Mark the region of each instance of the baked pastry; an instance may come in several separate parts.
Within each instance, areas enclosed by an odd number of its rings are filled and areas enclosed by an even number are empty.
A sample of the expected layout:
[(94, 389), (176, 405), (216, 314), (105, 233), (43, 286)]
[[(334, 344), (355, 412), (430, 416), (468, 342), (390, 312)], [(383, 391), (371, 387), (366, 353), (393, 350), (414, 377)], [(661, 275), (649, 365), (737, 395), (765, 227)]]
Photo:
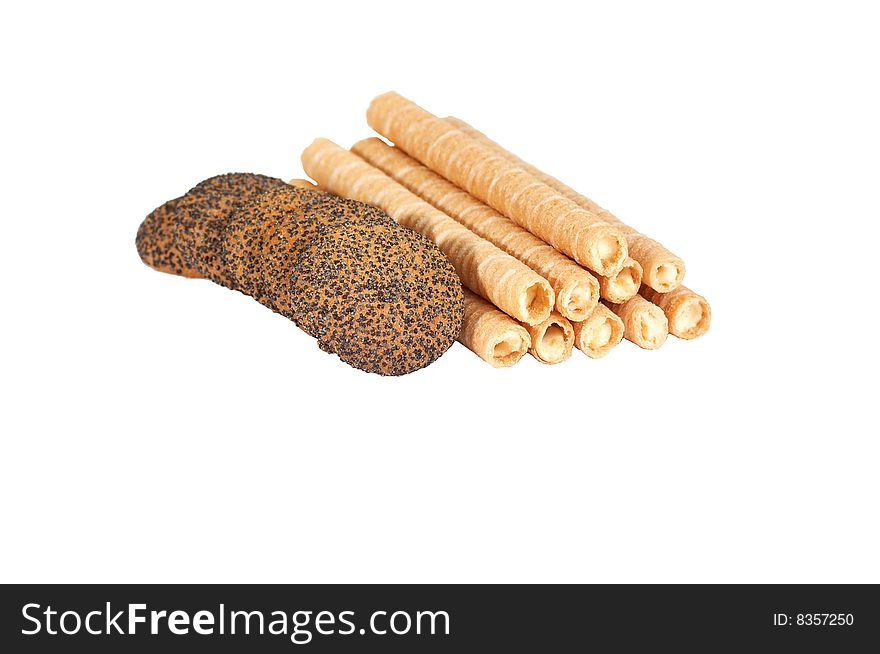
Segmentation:
[(668, 333), (668, 320), (661, 308), (645, 299), (639, 294), (621, 304), (609, 303), (603, 300), (604, 304), (622, 320), (624, 327), (624, 338), (645, 349), (657, 349), (666, 341)]
[(206, 278), (231, 288), (235, 286), (228, 276), (221, 247), (227, 222), (234, 211), (241, 204), (271, 189), (287, 186), (282, 180), (250, 173), (229, 173), (204, 180), (180, 197), (166, 202), (149, 214), (139, 227), (136, 238), (136, 249), (143, 262), (159, 271), (191, 278)]
[(461, 285), (452, 266), (435, 245), (426, 238), (385, 218), (345, 222), (328, 228), (304, 247), (294, 268), (290, 291), (291, 312), (300, 327), (318, 340), (320, 347), (359, 369), (384, 375), (402, 375), (429, 365), (446, 351), (458, 337), (463, 318), (463, 299)]
[(222, 247), (228, 222), (237, 208), (248, 201), (267, 191), (288, 186), (282, 180), (252, 173), (229, 173), (207, 179), (197, 185), (184, 195), (177, 208), (175, 244), (189, 267), (197, 271), (204, 277), (230, 288), (237, 288), (234, 279), (230, 276)]
[(531, 342), (529, 353), (542, 363), (549, 364), (555, 364), (568, 359), (571, 355), (574, 342), (574, 331), (571, 323), (559, 313), (554, 310), (549, 318), (541, 323), (534, 325), (523, 324), (529, 334)]
[(708, 331), (711, 321), (711, 308), (706, 299), (685, 286), (680, 286), (669, 293), (659, 293), (644, 285), (640, 292), (642, 296), (662, 309), (668, 320), (669, 332), (679, 338), (688, 340), (699, 337)]
[(600, 303), (588, 317), (583, 321), (572, 323), (575, 340), (574, 345), (590, 358), (598, 359), (604, 356), (622, 340), (625, 329), (623, 321), (604, 304)]
[(240, 210), (241, 214), (250, 215), (263, 225), (259, 267), (259, 283), (255, 284), (256, 298), (274, 310), (294, 320), (289, 298), (292, 268), (298, 259), (302, 249), (326, 228), (347, 222), (363, 220), (382, 220), (394, 222), (380, 210), (370, 205), (303, 188), (289, 187), (269, 192), (259, 197)]
[(318, 193), (285, 185), (268, 191), (252, 198), (238, 207), (227, 221), (220, 248), (229, 276), (238, 290), (266, 304), (262, 268), (263, 249), (267, 239), (280, 225), (285, 218), (291, 219), (287, 223), (295, 226), (303, 223), (303, 207)]
[(374, 98), (367, 111), (368, 124), (411, 156), (490, 206), (579, 263), (603, 275), (614, 275), (621, 269), (628, 254), (626, 239), (618, 228), (579, 205), (444, 121), (394, 92), (389, 92)]
[(143, 220), (138, 229), (135, 241), (137, 251), (142, 261), (147, 265), (161, 272), (192, 278), (199, 278), (203, 276), (194, 268), (189, 266), (176, 244), (176, 220), (183, 197), (170, 200), (154, 210)]
[(262, 175), (234, 173), (205, 180), (183, 196), (163, 205), (149, 215), (138, 229), (137, 249), (144, 262), (163, 272), (209, 279), (252, 296), (292, 320), (319, 341), (319, 346), (355, 367), (384, 375), (402, 375), (430, 364), (450, 347), (460, 332), (463, 315), (462, 287), (453, 267), (433, 242), (398, 224), (376, 207), (307, 188), (294, 187)]
[(494, 368), (501, 368), (513, 366), (525, 355), (531, 346), (531, 338), (526, 328), (490, 303), (465, 288), (463, 292), (464, 296), (464, 318), (458, 340)]
[[(603, 298), (615, 303), (622, 303), (634, 295), (643, 277), (646, 284), (660, 292), (668, 292), (680, 285), (685, 272), (684, 262), (657, 241), (646, 236), (623, 222), (613, 214), (600, 206), (589, 198), (577, 192), (557, 179), (532, 166), (490, 139), (484, 134), (460, 119), (448, 117), (444, 120), (482, 145), (573, 201), (579, 206), (593, 213), (619, 229), (627, 240), (630, 259), (623, 264), (631, 269), (627, 276), (637, 279), (634, 284), (625, 277), (615, 281), (612, 274), (607, 279), (612, 283), (602, 283)], [(638, 268), (632, 265), (632, 259), (638, 263)]]

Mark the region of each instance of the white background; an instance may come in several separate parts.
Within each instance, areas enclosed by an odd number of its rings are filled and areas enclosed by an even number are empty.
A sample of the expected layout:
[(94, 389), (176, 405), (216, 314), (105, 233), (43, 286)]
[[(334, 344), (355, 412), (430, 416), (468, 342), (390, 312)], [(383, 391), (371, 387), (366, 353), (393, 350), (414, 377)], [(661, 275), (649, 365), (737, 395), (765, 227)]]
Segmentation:
[[(0, 580), (120, 582), (880, 582), (878, 517), (877, 308), (880, 23), (870, 3), (545, 3), (191, 3), (18, 5), (3, 10), (0, 44), (2, 67), (2, 416)], [(138, 223), (151, 209), (209, 176), (232, 170), (301, 177), (299, 153), (315, 136), (346, 145), (371, 134), (363, 116), (371, 97), (393, 88), (436, 114), (463, 117), (518, 154), (568, 182), (686, 258), (688, 284), (710, 298), (715, 318), (709, 335), (647, 353), (626, 342), (599, 362), (580, 355), (551, 368), (528, 358), (510, 370), (493, 370), (458, 344), (431, 367), (401, 379), (364, 375), (319, 350), (311, 339), (251, 299), (215, 285), (156, 273), (139, 262), (133, 242)]]

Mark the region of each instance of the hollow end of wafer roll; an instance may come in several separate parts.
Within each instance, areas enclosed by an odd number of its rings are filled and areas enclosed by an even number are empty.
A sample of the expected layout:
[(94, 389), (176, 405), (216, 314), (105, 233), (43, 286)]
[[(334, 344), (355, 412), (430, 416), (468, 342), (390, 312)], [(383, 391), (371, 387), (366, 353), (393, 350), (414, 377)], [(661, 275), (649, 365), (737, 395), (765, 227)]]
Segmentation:
[(504, 368), (514, 366), (527, 353), (531, 345), (531, 340), (528, 332), (525, 328), (511, 320), (511, 324), (495, 330), (488, 334), (481, 335), (476, 341), (465, 344), (481, 358), (494, 368)]
[(650, 350), (659, 348), (666, 340), (669, 332), (668, 325), (668, 320), (663, 310), (658, 306), (637, 295), (623, 304), (609, 306), (622, 320), (624, 324), (624, 337), (644, 349)]
[(527, 331), (519, 326), (515, 326), (497, 335), (497, 339), (488, 344), (488, 347), (483, 357), (491, 366), (498, 368), (510, 367), (518, 362), (528, 351), (530, 344), (530, 339)]
[(618, 316), (601, 303), (583, 322), (573, 323), (575, 338), (575, 346), (590, 358), (596, 359), (605, 356), (624, 338), (624, 323)]
[(620, 271), (616, 275), (608, 277), (601, 277), (599, 281), (602, 298), (614, 303), (623, 303), (637, 294), (641, 285), (643, 273), (642, 266), (633, 259), (628, 257)]
[(532, 343), (530, 352), (539, 361), (546, 364), (555, 364), (563, 361), (570, 357), (574, 342), (574, 331), (570, 322), (555, 311), (548, 319), (538, 324), (527, 327)]
[(503, 368), (513, 366), (526, 354), (531, 345), (531, 338), (527, 329), (499, 310), (495, 306), (468, 290), (463, 288), (464, 302), (464, 314), (462, 327), (458, 340), (494, 368)]
[(547, 281), (542, 280), (527, 287), (521, 298), (521, 310), (524, 317), (523, 321), (529, 324), (537, 324), (546, 320), (553, 309), (555, 298), (554, 291)]
[(625, 335), (633, 342), (645, 349), (655, 349), (660, 347), (666, 340), (668, 333), (668, 321), (664, 313), (657, 306), (640, 306), (632, 313), (632, 321), (627, 327)]
[(643, 273), (643, 283), (655, 290), (662, 293), (671, 292), (680, 286), (683, 280), (685, 272), (684, 262), (680, 259), (676, 258), (667, 258), (659, 261), (651, 261), (651, 265), (646, 268)]
[(622, 232), (607, 222), (594, 226), (584, 231), (582, 238), (592, 244), (588, 252), (584, 253), (584, 263), (596, 272), (604, 276), (612, 276), (617, 274), (623, 267), (628, 255), (628, 248), (626, 240)]
[(568, 283), (556, 288), (556, 308), (563, 316), (571, 321), (582, 321), (586, 319), (598, 304), (600, 291), (599, 283), (594, 277), (590, 276), (584, 280)]
[(711, 309), (707, 299), (684, 286), (680, 286), (670, 293), (659, 293), (644, 284), (640, 290), (641, 296), (660, 307), (666, 315), (669, 325), (669, 332), (675, 336), (687, 340), (699, 337), (708, 331), (711, 321)]
[(687, 294), (670, 303), (665, 312), (669, 323), (669, 332), (678, 338), (687, 339), (697, 338), (708, 331), (711, 320), (711, 309), (705, 298), (696, 294)]

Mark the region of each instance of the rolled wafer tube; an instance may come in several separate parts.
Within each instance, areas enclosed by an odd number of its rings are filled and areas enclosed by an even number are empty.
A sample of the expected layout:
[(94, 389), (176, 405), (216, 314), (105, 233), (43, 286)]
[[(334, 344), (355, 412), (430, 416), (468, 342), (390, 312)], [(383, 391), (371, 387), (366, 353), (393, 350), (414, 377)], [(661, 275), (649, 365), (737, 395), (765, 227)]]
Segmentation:
[(519, 361), (532, 345), (528, 330), (490, 303), (468, 290), (463, 288), (464, 300), (464, 316), (458, 340), (490, 365), (497, 368), (510, 367)]
[[(380, 139), (374, 137), (360, 141), (351, 147), (352, 151), (387, 174), (401, 184), (482, 237), (523, 262), (551, 283), (556, 297), (555, 306), (563, 316), (572, 320), (583, 320), (597, 305), (599, 297), (599, 283), (593, 275), (551, 246), (398, 149), (388, 145)], [(638, 291), (637, 281), (631, 294), (618, 300), (626, 300)]]
[(580, 206), (472, 138), (394, 92), (390, 92), (374, 98), (367, 112), (367, 119), (370, 126), (409, 154), (576, 261), (604, 275), (612, 275), (619, 271), (627, 255), (627, 243), (619, 228)]
[(599, 276), (598, 280), (599, 284), (601, 297), (611, 302), (618, 303), (624, 302), (638, 293), (642, 278), (642, 268), (640, 264), (629, 256), (621, 271), (610, 277)]
[(657, 242), (624, 223), (613, 214), (552, 176), (546, 174), (518, 157), (490, 139), (484, 134), (460, 119), (448, 116), (445, 120), (451, 125), (521, 168), (580, 206), (592, 212), (604, 220), (618, 227), (624, 234), (629, 247), (629, 255), (640, 263), (643, 269), (644, 283), (661, 292), (671, 291), (681, 284), (685, 271), (684, 261)]
[(554, 303), (554, 292), (549, 282), (521, 262), (475, 234), (447, 215), (432, 206), (356, 155), (325, 139), (317, 139), (303, 152), (302, 162), (307, 174), (332, 193), (378, 206), (401, 225), (420, 233), (436, 244), (453, 265), (463, 284), (517, 319), (530, 324), (542, 322), (549, 315)]
[(571, 323), (574, 330), (574, 345), (590, 358), (602, 358), (622, 340), (625, 328), (622, 320), (616, 314), (603, 304), (599, 304), (593, 312), (584, 321)]
[(697, 338), (708, 331), (711, 320), (711, 307), (705, 298), (684, 286), (680, 286), (676, 289), (668, 293), (659, 293), (646, 286), (642, 286), (640, 294), (648, 300), (661, 308), (666, 316), (669, 324), (669, 332), (678, 338), (687, 339)]
[(624, 338), (645, 349), (655, 349), (660, 347), (666, 340), (668, 333), (668, 321), (662, 309), (644, 298), (639, 294), (624, 303), (620, 304), (607, 303), (607, 307), (612, 311), (624, 322)]
[(532, 325), (523, 325), (528, 332), (531, 340), (531, 346), (528, 351), (539, 361), (546, 364), (555, 364), (568, 359), (571, 355), (574, 342), (574, 331), (571, 323), (555, 310), (545, 321)]

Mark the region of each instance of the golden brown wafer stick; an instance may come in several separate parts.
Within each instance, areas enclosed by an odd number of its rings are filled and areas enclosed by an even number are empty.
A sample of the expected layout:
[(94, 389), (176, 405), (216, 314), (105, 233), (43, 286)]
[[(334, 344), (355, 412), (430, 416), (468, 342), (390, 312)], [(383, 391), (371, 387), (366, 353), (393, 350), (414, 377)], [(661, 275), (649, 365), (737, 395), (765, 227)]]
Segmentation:
[(638, 293), (642, 278), (642, 268), (640, 264), (629, 256), (621, 271), (611, 277), (598, 276), (601, 297), (611, 302), (618, 303), (624, 302)]
[(666, 340), (668, 333), (668, 321), (662, 309), (644, 298), (639, 294), (624, 303), (620, 304), (606, 303), (609, 309), (615, 313), (624, 323), (624, 338), (645, 349), (655, 349), (660, 347)]
[(602, 358), (622, 340), (625, 329), (623, 322), (616, 314), (603, 304), (601, 302), (585, 321), (572, 323), (575, 338), (574, 345), (590, 358)]
[[(551, 246), (398, 149), (388, 145), (380, 139), (373, 137), (358, 142), (351, 147), (352, 151), (439, 209), (457, 220), (466, 227), (523, 262), (550, 282), (556, 295), (556, 308), (563, 316), (572, 320), (583, 320), (597, 305), (599, 297), (599, 283), (593, 275)], [(623, 301), (638, 291), (637, 282), (630, 295), (619, 299)]]
[(490, 303), (468, 290), (463, 288), (464, 300), (464, 316), (458, 340), (490, 365), (497, 368), (510, 367), (519, 361), (532, 345), (528, 330)]
[(531, 340), (531, 346), (528, 351), (539, 361), (546, 364), (555, 364), (568, 359), (571, 355), (574, 342), (574, 331), (571, 323), (555, 310), (546, 320), (534, 325), (523, 325), (528, 332)]
[(681, 284), (685, 271), (684, 262), (658, 242), (646, 236), (623, 222), (613, 214), (552, 176), (546, 174), (518, 157), (490, 139), (484, 134), (460, 119), (453, 117), (446, 117), (448, 123), (521, 168), (582, 207), (592, 212), (604, 220), (617, 226), (625, 235), (629, 248), (629, 255), (641, 264), (645, 283), (660, 292), (669, 292)]
[(682, 286), (668, 293), (659, 293), (646, 286), (642, 286), (640, 294), (648, 300), (661, 308), (668, 319), (669, 332), (675, 336), (684, 339), (691, 339), (699, 337), (708, 331), (711, 320), (711, 307), (705, 298), (686, 287)]
[(521, 262), (480, 237), (426, 202), (356, 155), (325, 139), (317, 139), (303, 152), (302, 162), (307, 174), (330, 192), (378, 206), (396, 221), (435, 242), (453, 265), (463, 284), (512, 316), (529, 324), (541, 322), (548, 317), (554, 302), (554, 293), (549, 282)]
[(300, 188), (304, 188), (309, 190), (313, 190), (317, 191), (320, 190), (317, 185), (309, 180), (296, 178), (287, 182), (289, 185)]
[(579, 263), (605, 275), (613, 275), (620, 270), (627, 255), (627, 244), (619, 228), (583, 208), (496, 153), (398, 94), (391, 92), (375, 97), (366, 113), (369, 125), (427, 166), (467, 191)]

